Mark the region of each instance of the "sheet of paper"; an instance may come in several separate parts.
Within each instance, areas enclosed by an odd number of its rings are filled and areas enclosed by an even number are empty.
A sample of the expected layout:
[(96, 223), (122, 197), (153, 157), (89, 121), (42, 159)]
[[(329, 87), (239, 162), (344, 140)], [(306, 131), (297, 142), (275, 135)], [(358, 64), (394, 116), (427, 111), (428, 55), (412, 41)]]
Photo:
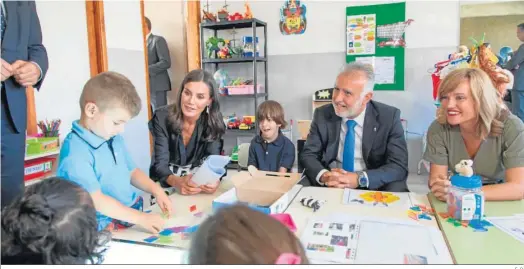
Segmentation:
[(346, 49), (347, 55), (358, 55), (375, 54), (376, 28), (376, 14), (367, 14), (365, 15), (347, 16), (347, 32)]
[(358, 190), (345, 188), (344, 190), (342, 203), (348, 205), (362, 205), (376, 207), (402, 207), (408, 209), (413, 205), (409, 193), (386, 192), (374, 191)]
[(194, 174), (191, 180), (198, 185), (203, 185), (213, 183), (219, 180), (226, 172), (225, 167), (230, 161), (230, 157), (228, 156), (214, 155), (209, 156), (197, 170), (195, 170)]
[(524, 243), (524, 216), (521, 214), (512, 216), (504, 217), (489, 217), (485, 218), (490, 222), (496, 227), (505, 232), (520, 242)]
[[(105, 254), (103, 264), (184, 264), (186, 259), (187, 251), (171, 247), (158, 247), (133, 243), (128, 243), (113, 241), (109, 243), (108, 249)], [(129, 255), (132, 253), (137, 253), (137, 255)]]
[(359, 62), (372, 65), (374, 69), (375, 77), (375, 84), (391, 84), (395, 83), (394, 77), (395, 75), (395, 57), (378, 57), (372, 56), (370, 57), (357, 57), (355, 61)]
[[(335, 215), (310, 220), (301, 237), (301, 241), (304, 246), (308, 258), (318, 263), (375, 264), (453, 264), (452, 259), (441, 232), (436, 228), (412, 223), (402, 220), (386, 220), (374, 218), (350, 216), (346, 214), (333, 214)], [(406, 238), (412, 239), (406, 242)]]

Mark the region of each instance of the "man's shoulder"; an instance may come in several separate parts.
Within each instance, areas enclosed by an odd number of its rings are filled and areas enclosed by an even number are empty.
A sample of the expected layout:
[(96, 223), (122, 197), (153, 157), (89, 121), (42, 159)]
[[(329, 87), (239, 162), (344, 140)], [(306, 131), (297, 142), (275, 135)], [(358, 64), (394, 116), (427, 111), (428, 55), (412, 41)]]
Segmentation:
[(319, 117), (323, 118), (328, 116), (332, 114), (334, 114), (334, 109), (333, 104), (327, 104), (325, 105), (324, 105), (315, 109), (315, 113), (314, 114), (318, 117)]
[(370, 101), (370, 102), (375, 109), (376, 110), (381, 114), (389, 115), (393, 116), (397, 111), (401, 111), (399, 109), (395, 107), (381, 102), (375, 101)]

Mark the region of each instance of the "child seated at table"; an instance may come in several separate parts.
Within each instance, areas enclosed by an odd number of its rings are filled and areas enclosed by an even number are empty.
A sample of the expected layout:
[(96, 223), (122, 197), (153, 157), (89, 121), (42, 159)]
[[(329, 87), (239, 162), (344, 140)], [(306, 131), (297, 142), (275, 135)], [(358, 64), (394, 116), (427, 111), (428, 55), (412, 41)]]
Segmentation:
[(98, 233), (97, 228), (96, 211), (91, 197), (83, 188), (76, 184), (59, 178), (48, 178), (27, 188), (23, 196), (14, 201), (2, 210), (1, 227), (2, 236), (1, 251), (1, 264), (76, 264), (95, 263), (100, 260), (102, 253), (99, 252), (101, 239), (110, 239), (107, 233)]
[(164, 213), (170, 215), (172, 206), (171, 202), (161, 187), (155, 183), (143, 172), (137, 167), (129, 155), (123, 137), (118, 135), (124, 131), (124, 125), (132, 118), (138, 115), (141, 109), (141, 101), (134, 86), (128, 78), (116, 72), (105, 72), (95, 76), (88, 81), (84, 87), (80, 99), (81, 119), (72, 123), (72, 130), (64, 140), (61, 149), (57, 175), (77, 183), (86, 189), (93, 199), (97, 211), (98, 229), (113, 230), (137, 224), (152, 233), (157, 233), (162, 230), (165, 222), (164, 218), (158, 213), (143, 213), (143, 197), (138, 196), (133, 186), (155, 197), (157, 203)]
[(295, 158), (295, 147), (291, 140), (282, 134), (281, 129), (285, 128), (287, 124), (284, 118), (284, 110), (280, 104), (275, 101), (269, 100), (262, 103), (259, 107), (256, 114), (256, 120), (259, 125), (260, 133), (253, 138), (250, 145), (249, 152), (248, 165), (252, 165), (263, 171), (284, 172), (290, 172), (293, 166)]
[(209, 265), (214, 264), (220, 265), (245, 264), (309, 264), (304, 250), (300, 242), (293, 232), (277, 220), (265, 214), (243, 205), (234, 205), (234, 206), (222, 208), (203, 222), (193, 237), (189, 252), (189, 264)]

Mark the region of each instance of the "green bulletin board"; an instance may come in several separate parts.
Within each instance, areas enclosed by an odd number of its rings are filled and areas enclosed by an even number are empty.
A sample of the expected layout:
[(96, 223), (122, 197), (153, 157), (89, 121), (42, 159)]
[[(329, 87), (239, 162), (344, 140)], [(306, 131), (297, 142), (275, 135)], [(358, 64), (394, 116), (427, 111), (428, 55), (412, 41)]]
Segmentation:
[[(368, 57), (372, 56), (379, 57), (394, 57), (394, 79), (393, 83), (383, 84), (375, 84), (374, 90), (393, 90), (404, 91), (404, 77), (405, 49), (402, 47), (394, 47), (386, 46), (381, 48), (378, 44), (382, 41), (387, 40), (387, 38), (377, 38), (375, 34), (375, 49), (374, 54), (364, 54), (358, 55), (352, 54), (348, 54), (348, 43), (349, 35), (347, 31), (349, 22), (346, 18), (346, 62), (348, 63), (356, 60), (357, 57)], [(364, 6), (354, 6), (346, 8), (346, 17), (360, 15), (375, 14), (376, 27), (386, 24), (391, 24), (405, 21), (405, 2), (400, 3), (384, 4)]]

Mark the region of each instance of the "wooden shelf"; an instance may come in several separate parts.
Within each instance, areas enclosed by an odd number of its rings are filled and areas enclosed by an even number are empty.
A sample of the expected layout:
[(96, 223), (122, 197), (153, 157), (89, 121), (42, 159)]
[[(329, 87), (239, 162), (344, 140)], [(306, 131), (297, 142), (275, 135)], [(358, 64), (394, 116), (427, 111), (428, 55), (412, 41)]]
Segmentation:
[(44, 153), (32, 155), (26, 155), (24, 161), (27, 161), (41, 158), (46, 157), (55, 156), (53, 155), (58, 155), (60, 153), (60, 149), (58, 149), (56, 150)]

